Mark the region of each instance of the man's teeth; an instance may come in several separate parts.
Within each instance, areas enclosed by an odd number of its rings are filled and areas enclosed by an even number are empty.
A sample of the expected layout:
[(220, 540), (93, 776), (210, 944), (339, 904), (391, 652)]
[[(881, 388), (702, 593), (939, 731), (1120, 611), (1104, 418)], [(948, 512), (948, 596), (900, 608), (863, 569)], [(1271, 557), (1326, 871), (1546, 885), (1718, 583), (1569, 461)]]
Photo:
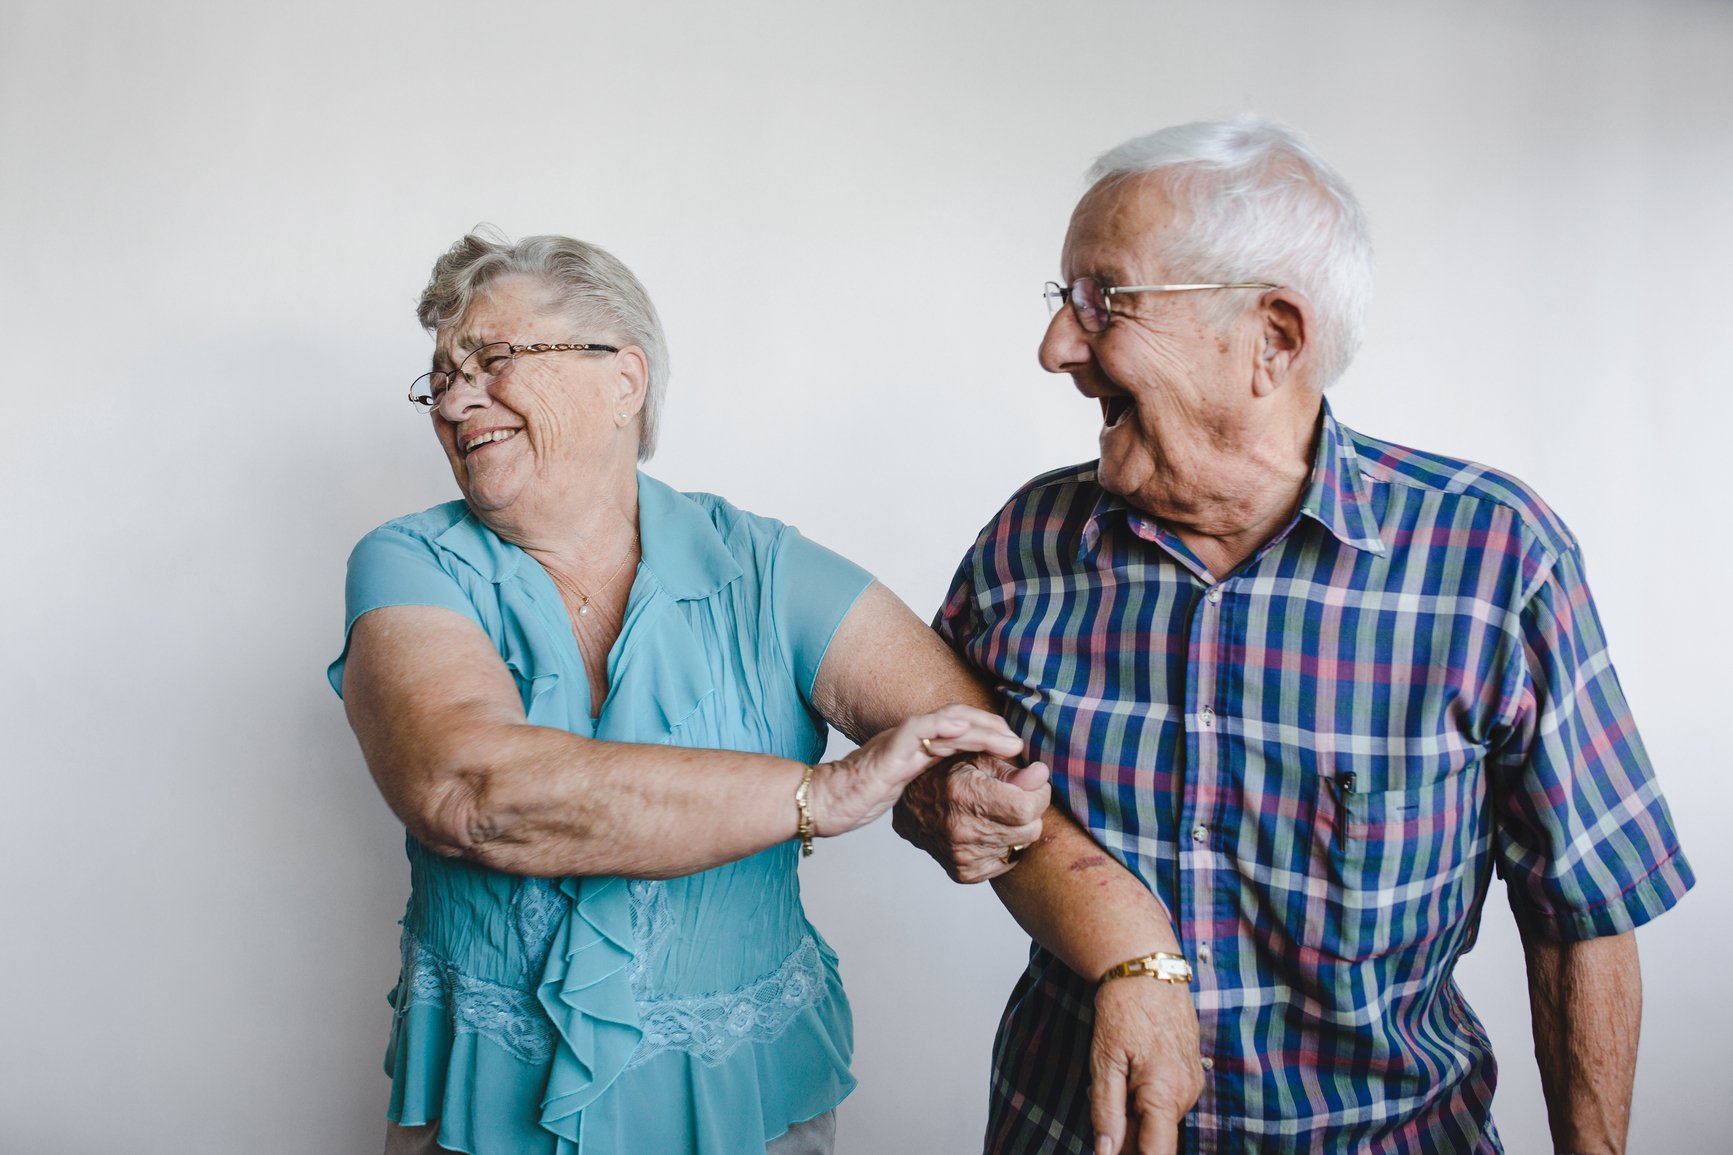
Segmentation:
[(517, 430), (495, 430), (465, 442), (463, 448), (465, 453), (472, 452), (481, 445), (504, 440), (514, 435)]

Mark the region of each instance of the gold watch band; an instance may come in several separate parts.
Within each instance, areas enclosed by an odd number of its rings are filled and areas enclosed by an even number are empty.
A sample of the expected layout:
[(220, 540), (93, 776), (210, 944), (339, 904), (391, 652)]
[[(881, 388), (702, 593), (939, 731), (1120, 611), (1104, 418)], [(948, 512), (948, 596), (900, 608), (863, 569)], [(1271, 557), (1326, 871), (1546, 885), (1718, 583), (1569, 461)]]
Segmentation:
[(1104, 983), (1112, 979), (1126, 977), (1148, 977), (1160, 981), (1190, 984), (1193, 978), (1193, 971), (1187, 960), (1182, 956), (1165, 952), (1157, 952), (1120, 963), (1103, 973), (1098, 982)]
[(794, 796), (798, 812), (797, 835), (800, 841), (802, 858), (813, 855), (813, 822), (809, 806), (810, 790), (816, 767), (808, 764), (805, 768), (802, 780)]

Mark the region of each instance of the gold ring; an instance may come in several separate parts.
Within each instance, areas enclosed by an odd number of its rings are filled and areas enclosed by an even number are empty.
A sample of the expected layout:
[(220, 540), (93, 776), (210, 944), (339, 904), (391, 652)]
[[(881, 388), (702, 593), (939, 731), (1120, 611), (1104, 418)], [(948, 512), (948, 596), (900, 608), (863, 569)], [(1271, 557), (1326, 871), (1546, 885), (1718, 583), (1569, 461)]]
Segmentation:
[(920, 739), (920, 746), (929, 758), (938, 758), (941, 757), (933, 751), (928, 738), (924, 737)]
[(1015, 864), (1027, 848), (1029, 844), (1020, 844), (1009, 847), (1004, 856), (1004, 861), (1008, 864)]

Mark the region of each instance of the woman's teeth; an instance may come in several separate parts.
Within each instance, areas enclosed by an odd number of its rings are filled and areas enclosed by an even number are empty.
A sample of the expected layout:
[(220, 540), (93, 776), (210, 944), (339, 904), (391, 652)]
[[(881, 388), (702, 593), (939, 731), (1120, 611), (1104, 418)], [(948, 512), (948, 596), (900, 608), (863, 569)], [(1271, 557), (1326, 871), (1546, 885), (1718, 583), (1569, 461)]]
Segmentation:
[(483, 445), (508, 439), (516, 434), (517, 430), (495, 430), (483, 434), (464, 442), (462, 446), (463, 451), (466, 455)]

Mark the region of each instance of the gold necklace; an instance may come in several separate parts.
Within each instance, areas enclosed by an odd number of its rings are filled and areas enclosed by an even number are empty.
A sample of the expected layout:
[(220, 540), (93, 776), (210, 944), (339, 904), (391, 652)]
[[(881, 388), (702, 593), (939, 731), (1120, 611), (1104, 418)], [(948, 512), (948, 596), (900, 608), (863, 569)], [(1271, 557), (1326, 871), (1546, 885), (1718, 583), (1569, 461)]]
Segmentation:
[(623, 557), (604, 583), (596, 589), (594, 595), (584, 593), (574, 582), (570, 582), (573, 591), (579, 596), (578, 616), (585, 616), (589, 615), (592, 596), (599, 596), (607, 591), (637, 549), (639, 538), (635, 530), (632, 543)]

